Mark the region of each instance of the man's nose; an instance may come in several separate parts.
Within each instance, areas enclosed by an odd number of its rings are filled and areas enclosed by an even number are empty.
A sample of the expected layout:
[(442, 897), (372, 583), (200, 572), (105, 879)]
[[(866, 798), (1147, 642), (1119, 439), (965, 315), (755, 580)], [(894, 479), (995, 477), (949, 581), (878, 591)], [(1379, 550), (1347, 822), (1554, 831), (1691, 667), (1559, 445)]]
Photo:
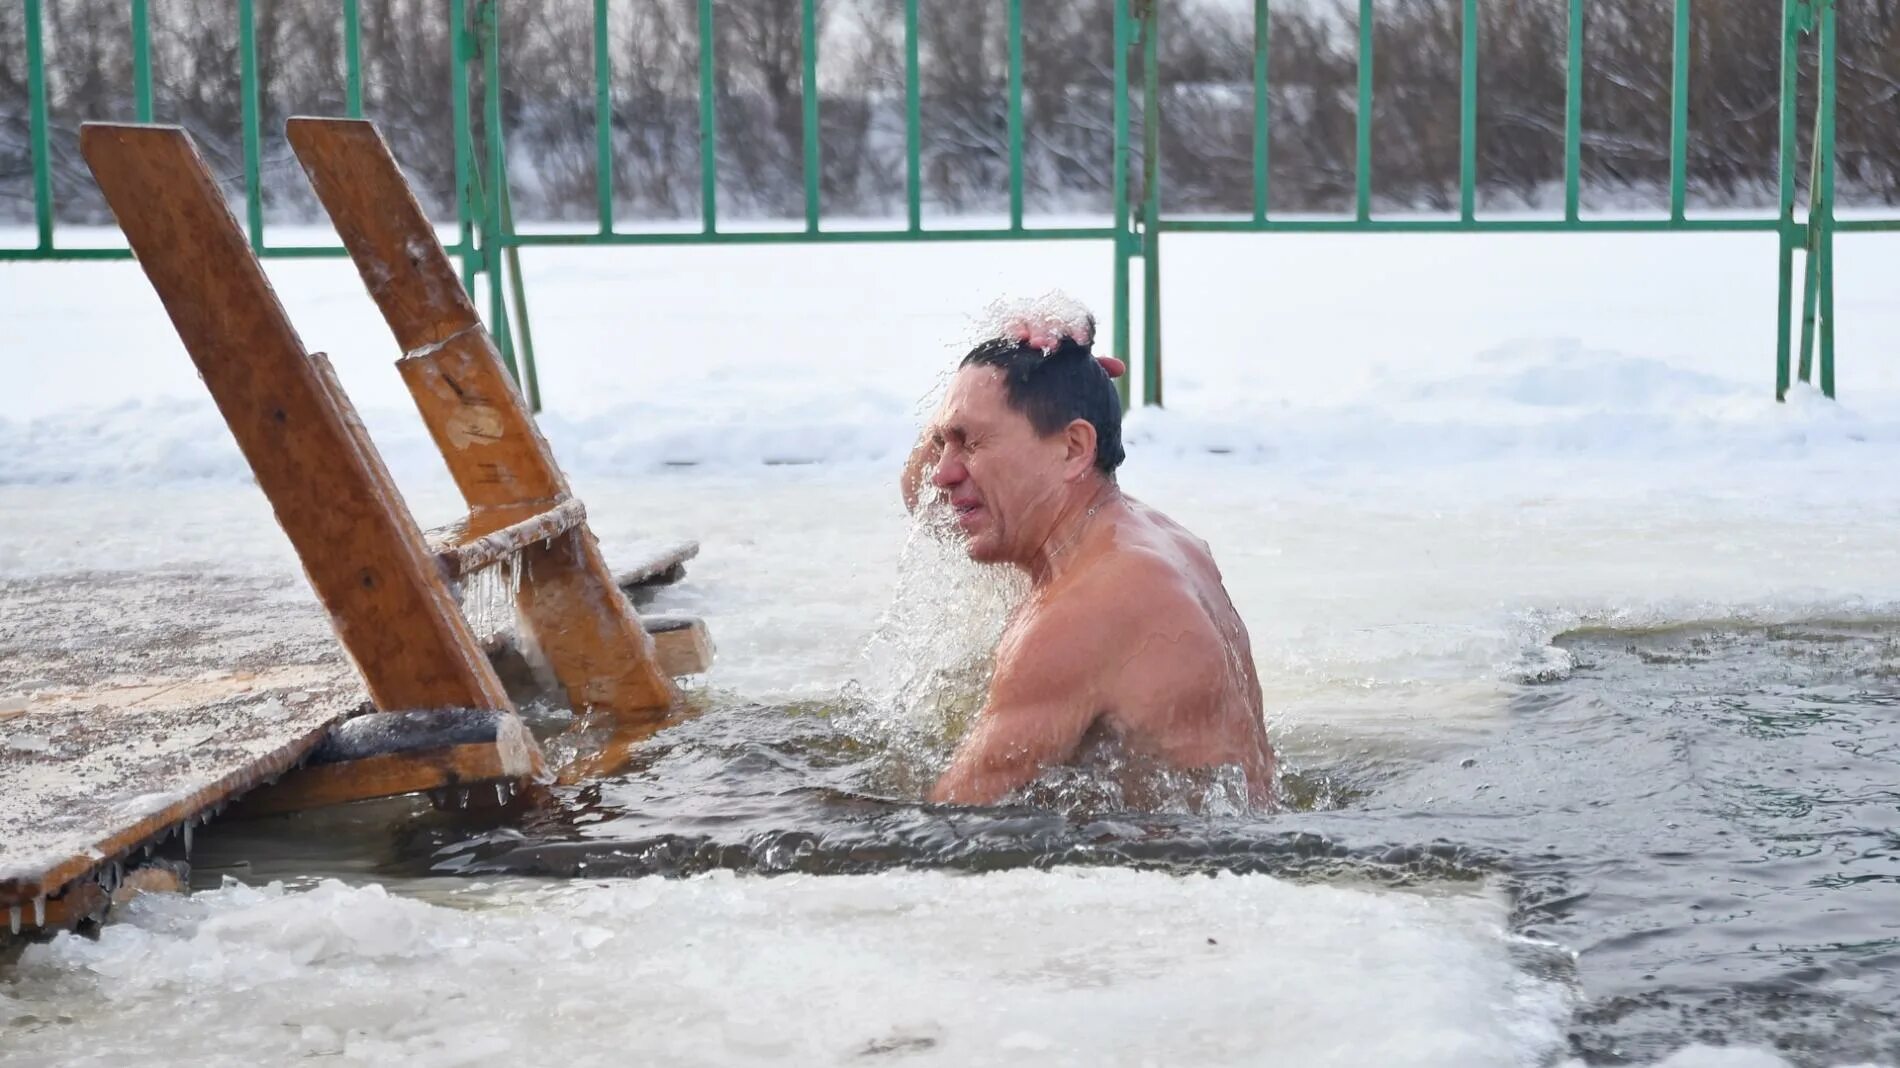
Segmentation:
[(931, 477), (932, 484), (939, 489), (950, 489), (966, 479), (967, 472), (960, 459), (946, 452), (937, 465)]

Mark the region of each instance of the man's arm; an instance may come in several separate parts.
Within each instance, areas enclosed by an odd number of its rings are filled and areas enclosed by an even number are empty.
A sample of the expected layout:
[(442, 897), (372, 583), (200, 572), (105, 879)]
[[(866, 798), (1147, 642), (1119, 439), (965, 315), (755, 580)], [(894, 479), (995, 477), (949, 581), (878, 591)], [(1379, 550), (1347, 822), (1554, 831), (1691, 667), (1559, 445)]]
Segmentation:
[(1071, 610), (1032, 626), (1000, 651), (985, 708), (928, 798), (935, 803), (992, 804), (1035, 779), (1045, 768), (1071, 760), (1096, 718), (1106, 709), (1109, 633), (1087, 620), (1085, 611)]

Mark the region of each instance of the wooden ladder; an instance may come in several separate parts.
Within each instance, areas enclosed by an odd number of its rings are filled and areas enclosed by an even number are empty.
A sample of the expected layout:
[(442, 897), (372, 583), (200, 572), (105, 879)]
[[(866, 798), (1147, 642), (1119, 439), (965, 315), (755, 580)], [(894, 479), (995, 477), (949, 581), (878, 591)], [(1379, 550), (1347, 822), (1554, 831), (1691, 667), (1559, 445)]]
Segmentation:
[[(426, 535), (415, 522), (325, 356), (306, 352), (201, 156), (181, 128), (149, 125), (87, 124), (80, 135), (83, 154), (282, 526), (379, 712), (394, 717), (439, 712), (419, 747), (372, 753), (345, 744), (346, 759), (297, 771), (246, 807), (274, 811), (456, 786), (519, 783), (546, 776), (543, 760), (457, 602), (455, 583), (478, 569), (512, 558), (521, 575), (517, 613), (577, 710), (648, 732), (663, 721), (677, 694), (638, 615), (615, 583), (584, 515), (427, 220), (375, 126), (358, 120), (292, 119), (289, 141), (404, 353), (397, 365), (470, 511), (465, 520)], [(457, 722), (492, 724), (479, 738), (440, 730), (440, 710), (466, 710)], [(369, 738), (417, 733), (358, 727), (359, 716), (336, 729)], [(589, 770), (611, 769), (594, 755)]]

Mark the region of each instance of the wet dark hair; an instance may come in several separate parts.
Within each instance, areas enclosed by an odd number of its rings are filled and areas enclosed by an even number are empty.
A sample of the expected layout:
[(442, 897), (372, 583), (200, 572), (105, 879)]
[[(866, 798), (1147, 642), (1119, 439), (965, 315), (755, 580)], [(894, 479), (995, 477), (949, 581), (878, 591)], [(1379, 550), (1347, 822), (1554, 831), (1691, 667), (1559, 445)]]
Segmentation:
[(1060, 346), (1048, 354), (1029, 344), (1001, 337), (977, 344), (961, 361), (960, 367), (983, 366), (1000, 370), (1008, 407), (1026, 416), (1037, 433), (1044, 437), (1060, 432), (1078, 418), (1093, 425), (1097, 438), (1095, 468), (1110, 479), (1126, 457), (1121, 436), (1122, 404), (1111, 379), (1093, 355), (1091, 347), (1064, 336)]

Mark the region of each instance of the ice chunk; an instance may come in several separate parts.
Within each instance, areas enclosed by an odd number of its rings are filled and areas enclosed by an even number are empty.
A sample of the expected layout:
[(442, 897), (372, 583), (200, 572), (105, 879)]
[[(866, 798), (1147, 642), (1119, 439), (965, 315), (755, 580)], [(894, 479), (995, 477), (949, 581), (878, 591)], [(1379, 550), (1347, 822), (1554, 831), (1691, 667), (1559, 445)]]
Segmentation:
[(5, 737), (4, 742), (7, 747), (19, 752), (48, 753), (53, 751), (52, 741), (44, 735), (25, 733), (16, 733)]

